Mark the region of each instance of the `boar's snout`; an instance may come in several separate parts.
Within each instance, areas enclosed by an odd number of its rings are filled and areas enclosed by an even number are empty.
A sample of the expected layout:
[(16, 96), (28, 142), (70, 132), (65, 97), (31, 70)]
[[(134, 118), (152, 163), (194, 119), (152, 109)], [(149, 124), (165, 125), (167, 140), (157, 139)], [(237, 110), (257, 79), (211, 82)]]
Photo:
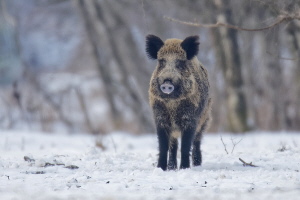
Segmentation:
[(164, 83), (160, 85), (160, 88), (163, 93), (168, 94), (172, 93), (174, 90), (174, 85), (169, 81), (165, 81)]

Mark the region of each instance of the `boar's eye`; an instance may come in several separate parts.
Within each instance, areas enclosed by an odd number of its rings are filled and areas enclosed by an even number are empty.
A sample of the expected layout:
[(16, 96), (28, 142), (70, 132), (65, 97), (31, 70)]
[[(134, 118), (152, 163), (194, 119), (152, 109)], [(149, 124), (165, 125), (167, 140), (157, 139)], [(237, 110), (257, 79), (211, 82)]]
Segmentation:
[(180, 70), (185, 70), (186, 68), (186, 64), (185, 60), (176, 60), (176, 64), (175, 62), (176, 68), (178, 68)]
[(160, 59), (158, 60), (159, 64), (159, 68), (163, 68), (166, 64), (166, 60), (164, 59)]

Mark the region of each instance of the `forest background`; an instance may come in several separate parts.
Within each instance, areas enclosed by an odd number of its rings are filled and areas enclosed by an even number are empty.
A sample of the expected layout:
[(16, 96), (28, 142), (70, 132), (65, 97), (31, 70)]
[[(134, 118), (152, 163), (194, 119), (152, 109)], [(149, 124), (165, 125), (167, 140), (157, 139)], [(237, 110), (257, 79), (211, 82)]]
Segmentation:
[[(213, 121), (209, 132), (244, 132), (252, 130), (300, 130), (300, 0), (188, 0), (184, 1), (158, 0), (120, 0), (116, 1), (102, 0), (0, 0), (0, 129), (24, 129), (51, 132), (82, 132), (100, 134), (116, 130), (123, 130), (135, 133), (149, 133), (155, 130), (151, 112), (148, 102), (148, 89), (150, 77), (157, 62), (148, 60), (145, 51), (145, 35), (155, 34), (164, 40), (168, 38), (184, 38), (191, 35), (200, 35), (200, 49), (198, 57), (208, 70), (213, 101)], [(228, 24), (238, 27), (228, 29)], [(215, 24), (210, 29), (207, 24)], [(246, 29), (261, 29), (255, 31)]]

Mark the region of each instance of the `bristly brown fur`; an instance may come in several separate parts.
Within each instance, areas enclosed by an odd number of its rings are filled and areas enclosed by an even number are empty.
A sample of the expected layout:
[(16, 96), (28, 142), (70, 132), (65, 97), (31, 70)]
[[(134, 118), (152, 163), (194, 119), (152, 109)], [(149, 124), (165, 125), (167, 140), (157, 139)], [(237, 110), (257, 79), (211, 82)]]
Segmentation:
[[(189, 158), (189, 153), (193, 145), (192, 157), (194, 166), (200, 165), (202, 158), (200, 149), (201, 137), (202, 133), (208, 128), (210, 119), (211, 107), (211, 100), (209, 92), (209, 85), (207, 71), (199, 61), (196, 56), (199, 44), (197, 36), (187, 37), (185, 40), (173, 39), (167, 39), (159, 49), (154, 44), (158, 37), (155, 36), (154, 42), (147, 36), (147, 48), (152, 49), (152, 54), (156, 54), (156, 57), (159, 61), (153, 73), (150, 81), (149, 96), (150, 104), (153, 110), (157, 131), (159, 143), (159, 155), (158, 166), (164, 170), (169, 169), (176, 169), (177, 165), (176, 156), (178, 143), (176, 138), (181, 137), (181, 161), (180, 168), (186, 168), (190, 167)], [(171, 95), (162, 94), (159, 86), (164, 80), (172, 80), (176, 89)], [(169, 161), (167, 165), (167, 158), (169, 150)], [(156, 53), (155, 49), (158, 49)]]

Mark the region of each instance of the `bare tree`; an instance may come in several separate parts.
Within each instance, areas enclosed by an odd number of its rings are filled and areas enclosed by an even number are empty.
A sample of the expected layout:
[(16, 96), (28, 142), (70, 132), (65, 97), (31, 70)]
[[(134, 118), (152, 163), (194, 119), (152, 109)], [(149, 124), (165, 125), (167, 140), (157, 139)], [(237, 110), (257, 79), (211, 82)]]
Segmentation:
[[(216, 0), (196, 1), (192, 0), (180, 1), (168, 0), (164, 1), (126, 0), (113, 1), (105, 0), (33, 0), (29, 1), (3, 0), (0, 5), (0, 42), (4, 42), (0, 47), (0, 64), (1, 78), (0, 103), (5, 108), (0, 114), (0, 128), (14, 128), (19, 124), (40, 123), (42, 129), (51, 131), (56, 123), (64, 124), (64, 128), (72, 132), (74, 130), (96, 133), (101, 131), (101, 126), (108, 126), (103, 130), (120, 129), (136, 132), (152, 132), (154, 128), (148, 102), (148, 86), (151, 73), (155, 64), (147, 60), (144, 51), (144, 36), (150, 33), (166, 38), (183, 38), (189, 35), (200, 34), (200, 45), (199, 58), (208, 69), (214, 102), (213, 107), (213, 125), (211, 131), (220, 131), (227, 130), (240, 132), (251, 129), (276, 130), (284, 129), (299, 130), (300, 126), (300, 47), (300, 0)], [(63, 69), (64, 73), (79, 73), (75, 76), (83, 78), (81, 84), (90, 84), (83, 77), (87, 74), (94, 76), (97, 83), (90, 96), (87, 88), (73, 85), (67, 86), (68, 81), (60, 82), (65, 89), (54, 92), (46, 88), (47, 84), (43, 77), (48, 73), (41, 68), (60, 74), (58, 68)], [(47, 61), (47, 56), (43, 56), (40, 50), (52, 48), (54, 54), (58, 52), (68, 55), (68, 59), (61, 56), (54, 62)], [(104, 115), (93, 107), (102, 99), (109, 109), (103, 108)], [(69, 48), (58, 48), (70, 43), (64, 41), (80, 41), (80, 45)], [(58, 34), (62, 39), (50, 44), (45, 36), (52, 35), (55, 39)], [(25, 72), (22, 77), (13, 71), (18, 64), (20, 70)], [(59, 32), (58, 27), (68, 27), (67, 31)], [(35, 40), (35, 34), (40, 35), (42, 40)], [(71, 109), (77, 119), (68, 113)], [(9, 44), (15, 45), (15, 49), (10, 49)], [(18, 83), (17, 87), (12, 87), (14, 82)], [(59, 20), (52, 13), (57, 13)], [(72, 100), (72, 105), (65, 103)]]
[[(291, 116), (295, 119), (289, 119), (292, 120), (292, 125), (294, 125), (296, 129), (300, 129), (300, 105), (299, 107), (300, 97), (300, 58), (300, 19), (299, 21), (295, 21), (291, 23), (289, 28), (287, 30), (289, 37), (289, 45), (292, 52), (296, 52), (292, 55), (297, 59), (294, 62), (294, 75), (293, 79), (295, 80), (296, 91), (295, 92), (295, 98), (292, 104), (296, 104), (295, 116)], [(300, 8), (300, 2), (299, 4), (298, 2), (299, 6)]]
[[(126, 59), (126, 53), (131, 52), (135, 52), (128, 55), (132, 58), (136, 59), (138, 58), (133, 56), (138, 54), (131, 33), (126, 27), (126, 23), (118, 12), (114, 8), (109, 1), (103, 1), (101, 2), (96, 0), (90, 1), (79, 0), (78, 5), (84, 19), (86, 25), (86, 29), (94, 51), (94, 56), (97, 61), (100, 74), (105, 85), (107, 95), (113, 115), (113, 121), (115, 121), (118, 127), (118, 123), (122, 123), (122, 115), (123, 109), (117, 108), (116, 101), (123, 102), (135, 115), (135, 121), (141, 131), (153, 131), (153, 125), (151, 117), (152, 116), (146, 113), (148, 105), (144, 103), (146, 102), (144, 93), (145, 88), (141, 88), (135, 79), (136, 72), (142, 70), (137, 66), (136, 62), (130, 62), (130, 59)], [(118, 72), (119, 80), (115, 79), (111, 75)], [(114, 55), (114, 59), (108, 59), (106, 52), (109, 51), (108, 57)], [(130, 50), (122, 48), (122, 44), (126, 46), (125, 48), (131, 47)], [(113, 70), (112, 62), (114, 62), (116, 68)], [(102, 41), (108, 41), (105, 43)]]
[[(213, 39), (214, 47), (216, 54), (218, 66), (220, 66), (221, 70), (222, 70), (226, 85), (226, 93), (227, 111), (229, 130), (235, 132), (243, 132), (248, 129), (247, 124), (247, 108), (245, 96), (243, 89), (244, 85), (242, 76), (241, 61), (239, 51), (239, 46), (237, 40), (237, 31), (233, 29), (220, 28), (211, 30)], [(211, 6), (211, 10), (214, 10), (218, 12), (212, 14), (213, 21), (214, 19), (222, 20), (226, 23), (232, 23), (232, 11), (230, 6), (229, 1), (213, 1), (209, 1), (209, 6)]]
[[(218, 63), (221, 67), (226, 84), (227, 106), (227, 110), (229, 130), (236, 132), (242, 132), (248, 129), (247, 119), (248, 115), (247, 110), (249, 106), (246, 103), (246, 97), (244, 83), (244, 78), (242, 75), (242, 65), (238, 40), (238, 35), (237, 31), (246, 31), (255, 32), (268, 30), (278, 26), (283, 23), (291, 22), (294, 24), (300, 20), (299, 10), (300, 12), (299, 2), (293, 1), (286, 2), (274, 1), (263, 1), (257, 0), (258, 3), (267, 8), (271, 15), (275, 15), (275, 20), (268, 25), (257, 28), (250, 28), (243, 26), (236, 26), (232, 16), (233, 11), (236, 6), (232, 6), (232, 0), (224, 1), (215, 0), (211, 1), (206, 1), (206, 8), (209, 8), (212, 23), (208, 24), (179, 20), (169, 17), (164, 17), (168, 20), (186, 25), (204, 28), (211, 28), (213, 43)], [(287, 101), (282, 94), (284, 92), (282, 72), (280, 64), (281, 59), (279, 45), (280, 41), (279, 32), (277, 31), (273, 33), (273, 40), (266, 40), (261, 42), (264, 47), (264, 53), (270, 53), (269, 57), (264, 54), (265, 58), (266, 56), (264, 65), (268, 68), (265, 71), (265, 89), (253, 91), (259, 93), (263, 92), (264, 97), (267, 98), (267, 105), (271, 108), (267, 111), (271, 114), (266, 118), (263, 109), (257, 116), (263, 120), (266, 120), (266, 127), (276, 130), (280, 127), (286, 127), (287, 119), (287, 115), (285, 107)], [(295, 38), (295, 30), (297, 30), (294, 25), (290, 25), (292, 31), (289, 32), (294, 43), (293, 51), (297, 51), (297, 35)], [(243, 12), (249, 12), (250, 8), (245, 3), (239, 6), (248, 9)], [(258, 14), (265, 13), (260, 9), (253, 14)], [(250, 78), (249, 81), (255, 86), (254, 80)], [(248, 20), (248, 17), (241, 15), (242, 19)], [(248, 68), (247, 72), (252, 72)]]

